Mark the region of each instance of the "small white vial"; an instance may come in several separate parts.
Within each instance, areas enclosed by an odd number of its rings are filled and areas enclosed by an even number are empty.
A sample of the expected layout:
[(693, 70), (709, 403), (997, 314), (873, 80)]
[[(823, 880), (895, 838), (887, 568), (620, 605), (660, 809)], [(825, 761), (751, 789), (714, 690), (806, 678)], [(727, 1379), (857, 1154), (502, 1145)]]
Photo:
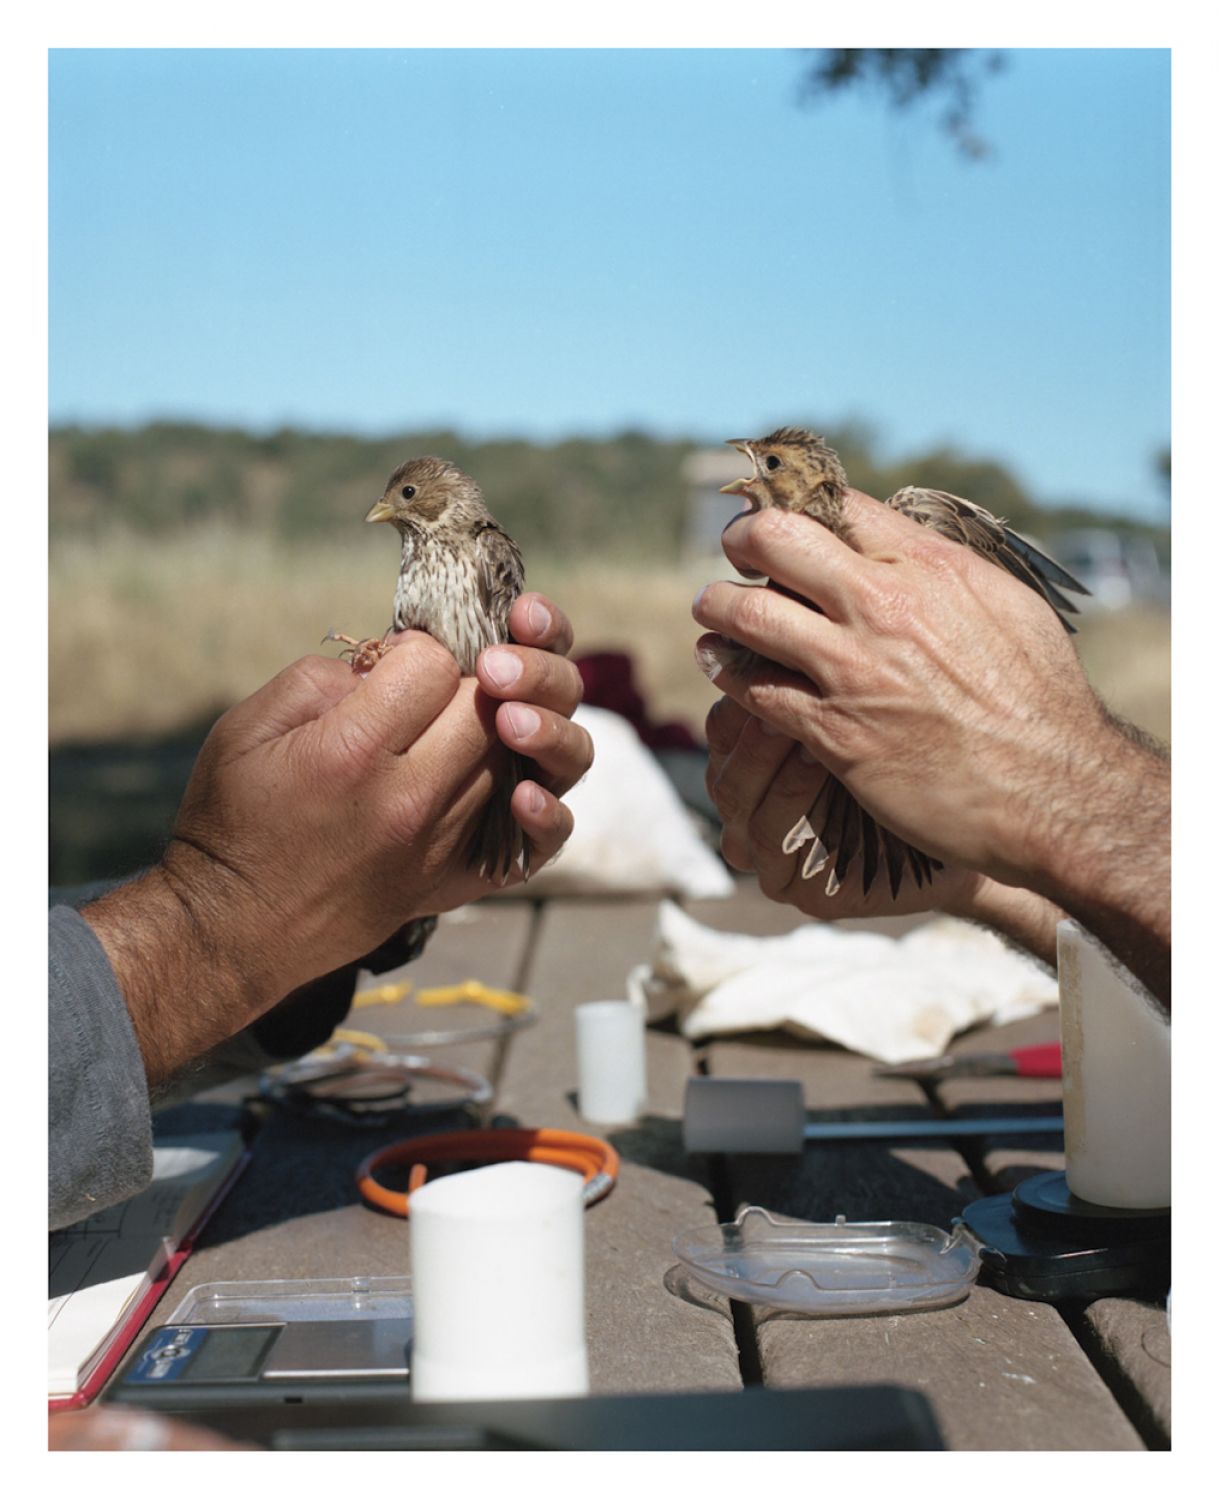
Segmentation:
[(634, 1123), (644, 1113), (647, 1101), (645, 1050), (645, 1015), (642, 1007), (626, 1000), (604, 1000), (579, 1005), (575, 1011), (578, 1072), (578, 1111), (584, 1119), (597, 1124)]

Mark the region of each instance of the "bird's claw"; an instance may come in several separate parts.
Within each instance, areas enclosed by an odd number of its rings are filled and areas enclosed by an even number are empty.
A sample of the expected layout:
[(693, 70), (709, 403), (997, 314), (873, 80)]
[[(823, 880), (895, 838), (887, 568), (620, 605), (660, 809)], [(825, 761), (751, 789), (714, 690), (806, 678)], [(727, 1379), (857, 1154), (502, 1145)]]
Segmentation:
[(370, 671), (394, 646), (386, 637), (359, 639), (337, 632), (332, 627), (323, 638), (322, 645), (334, 641), (345, 643), (345, 648), (338, 654), (340, 659), (347, 661), (355, 673), (362, 675)]

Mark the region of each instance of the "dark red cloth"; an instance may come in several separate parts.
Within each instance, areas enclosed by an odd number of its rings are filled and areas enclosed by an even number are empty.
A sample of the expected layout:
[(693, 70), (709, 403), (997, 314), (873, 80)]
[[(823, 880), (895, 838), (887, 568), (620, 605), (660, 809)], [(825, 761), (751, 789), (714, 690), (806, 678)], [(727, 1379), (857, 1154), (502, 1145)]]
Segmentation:
[(580, 672), (584, 688), (584, 701), (594, 706), (606, 708), (621, 715), (633, 725), (643, 743), (651, 749), (699, 750), (703, 748), (687, 726), (677, 721), (656, 724), (649, 717), (644, 699), (634, 681), (634, 664), (629, 654), (622, 652), (594, 652), (575, 658), (575, 664)]

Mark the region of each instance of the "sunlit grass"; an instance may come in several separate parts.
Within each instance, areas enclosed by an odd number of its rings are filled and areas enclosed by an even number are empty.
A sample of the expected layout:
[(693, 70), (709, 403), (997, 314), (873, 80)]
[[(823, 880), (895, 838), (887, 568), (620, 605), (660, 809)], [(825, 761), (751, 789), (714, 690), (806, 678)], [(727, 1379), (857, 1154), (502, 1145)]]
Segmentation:
[[(289, 661), (316, 650), (330, 626), (352, 634), (379, 634), (388, 622), (397, 559), (391, 536), (357, 534), (349, 540), (293, 545), (269, 535), (217, 525), (158, 538), (114, 532), (98, 540), (58, 537), (51, 548), (49, 716), (52, 741), (117, 738), (168, 731), (214, 714), (260, 685)], [(724, 564), (679, 566), (604, 560), (573, 562), (531, 557), (528, 584), (552, 595), (574, 620), (578, 650), (615, 649), (631, 652), (650, 714), (657, 719), (684, 719), (698, 732), (714, 692), (693, 665), (692, 649), (699, 631), (690, 614), (691, 598), (703, 581), (726, 573)], [(1082, 658), (1097, 688), (1115, 710), (1166, 740), (1169, 735), (1169, 619), (1162, 611), (1140, 610), (1085, 617), (1079, 639)]]

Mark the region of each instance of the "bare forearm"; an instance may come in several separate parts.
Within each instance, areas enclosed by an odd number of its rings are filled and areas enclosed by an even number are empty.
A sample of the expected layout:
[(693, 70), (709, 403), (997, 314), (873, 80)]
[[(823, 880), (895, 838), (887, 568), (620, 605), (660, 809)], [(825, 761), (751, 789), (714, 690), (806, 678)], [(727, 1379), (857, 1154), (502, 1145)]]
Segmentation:
[(275, 991), (237, 951), (237, 934), (219, 890), (187, 875), (181, 867), (204, 857), (172, 847), (166, 862), (84, 908), (81, 914), (94, 930), (112, 966), (128, 1008), (150, 1087), (161, 1085), (194, 1058), (236, 1033), (275, 1002)]
[(1114, 724), (1115, 734), (1102, 749), (1105, 763), (1086, 766), (1063, 789), (1058, 827), (1048, 830), (1030, 869), (1029, 886), (1062, 908), (1088, 930), (1168, 1008), (1171, 1003), (1171, 775), (1167, 755), (1145, 737), (1123, 725)]
[(1020, 796), (993, 800), (991, 844), (1002, 885), (990, 879), (979, 888), (978, 905), (959, 913), (991, 925), (1053, 966), (1055, 962), (1055, 924), (1066, 915), (1077, 919), (1167, 1007), (1170, 1003), (1170, 768), (1166, 751), (1143, 732), (1108, 713), (1100, 704), (1088, 728), (1046, 739), (1027, 758)]

